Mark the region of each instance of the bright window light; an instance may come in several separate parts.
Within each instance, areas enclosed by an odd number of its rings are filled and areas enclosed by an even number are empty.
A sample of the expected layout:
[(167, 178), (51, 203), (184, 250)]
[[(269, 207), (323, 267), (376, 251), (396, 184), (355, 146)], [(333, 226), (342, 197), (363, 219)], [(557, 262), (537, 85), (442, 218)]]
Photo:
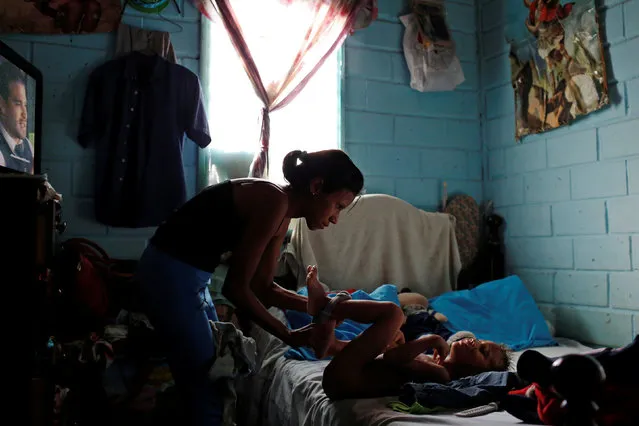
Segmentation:
[[(221, 21), (217, 18), (210, 26), (209, 76), (208, 110), (212, 137), (213, 163), (217, 163), (214, 156), (236, 156), (246, 152), (245, 158), (254, 155), (259, 148), (261, 103), (254, 90)], [(271, 114), (270, 159), (269, 179), (284, 184), (281, 167), (284, 156), (293, 150), (315, 151), (325, 149), (340, 148), (340, 64), (337, 50), (326, 60), (321, 68), (292, 102)], [(288, 46), (278, 45), (276, 49), (268, 48), (271, 58), (256, 57), (256, 64), (262, 75), (283, 75), (282, 67), (290, 65), (299, 43), (290, 42)], [(255, 17), (268, 21), (262, 14), (255, 12)], [(265, 63), (269, 64), (269, 69), (259, 69)], [(284, 30), (290, 39), (291, 28)], [(256, 49), (263, 56), (264, 50)], [(254, 5), (260, 2), (248, 2)], [(244, 175), (248, 174), (248, 165)], [(279, 36), (280, 43), (284, 38)], [(218, 164), (216, 172), (221, 168)]]

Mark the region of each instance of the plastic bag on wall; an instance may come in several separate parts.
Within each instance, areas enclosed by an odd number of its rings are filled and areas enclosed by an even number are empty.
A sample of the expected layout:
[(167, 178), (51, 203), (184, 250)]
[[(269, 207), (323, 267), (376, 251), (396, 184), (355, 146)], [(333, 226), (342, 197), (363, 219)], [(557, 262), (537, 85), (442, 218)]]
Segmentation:
[(413, 89), (423, 92), (446, 91), (454, 90), (459, 84), (463, 83), (465, 79), (460, 62), (456, 55), (455, 45), (443, 19), (443, 3), (436, 1), (415, 1), (413, 13), (399, 17), (405, 28), (405, 32), (403, 40), (403, 49), (411, 77), (410, 85)]

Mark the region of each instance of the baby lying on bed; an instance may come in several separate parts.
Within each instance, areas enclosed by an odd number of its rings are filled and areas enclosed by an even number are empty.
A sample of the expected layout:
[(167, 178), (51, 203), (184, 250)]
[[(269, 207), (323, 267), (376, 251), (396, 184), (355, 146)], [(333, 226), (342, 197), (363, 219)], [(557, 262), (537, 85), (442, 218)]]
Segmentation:
[[(314, 346), (321, 348), (316, 357), (334, 356), (324, 371), (323, 388), (330, 399), (363, 398), (397, 395), (403, 384), (410, 382), (447, 382), (451, 380), (488, 371), (506, 370), (508, 366), (504, 364), (503, 348), (493, 342), (470, 339), (463, 339), (450, 345), (440, 336), (434, 334), (424, 336), (409, 342), (404, 342), (400, 329), (404, 321), (404, 315), (400, 307), (392, 303), (361, 300), (351, 300), (345, 295), (336, 297), (331, 301), (327, 301), (323, 288), (317, 279), (317, 270), (314, 266), (309, 271), (307, 278), (308, 296), (308, 313), (316, 317), (315, 334), (319, 340)], [(337, 323), (347, 319), (372, 325), (350, 342), (336, 340), (333, 331)], [(433, 357), (423, 354), (429, 349), (433, 351)]]

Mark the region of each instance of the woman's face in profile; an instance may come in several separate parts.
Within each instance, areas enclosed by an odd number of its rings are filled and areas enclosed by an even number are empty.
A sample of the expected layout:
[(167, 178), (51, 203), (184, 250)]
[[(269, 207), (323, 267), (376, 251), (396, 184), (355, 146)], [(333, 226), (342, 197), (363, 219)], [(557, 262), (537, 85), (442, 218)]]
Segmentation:
[(320, 230), (326, 228), (331, 224), (337, 224), (338, 222), (340, 213), (352, 203), (355, 197), (353, 193), (347, 190), (341, 190), (328, 194), (320, 192), (315, 196), (312, 196), (311, 205), (308, 211), (310, 213), (305, 216), (309, 230)]

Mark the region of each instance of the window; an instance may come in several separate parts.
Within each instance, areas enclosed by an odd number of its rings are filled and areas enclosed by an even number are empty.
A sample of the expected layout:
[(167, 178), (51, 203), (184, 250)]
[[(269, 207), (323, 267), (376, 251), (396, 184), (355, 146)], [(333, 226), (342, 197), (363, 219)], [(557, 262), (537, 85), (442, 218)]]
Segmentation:
[[(210, 184), (229, 178), (246, 176), (251, 161), (259, 147), (261, 104), (222, 23), (218, 19), (214, 22), (203, 26), (203, 31), (208, 31), (207, 51), (202, 60), (206, 62), (203, 68), (208, 70), (206, 77), (208, 90), (207, 103), (212, 139), (210, 147), (211, 164), (208, 179)], [(270, 160), (269, 179), (284, 184), (281, 167), (284, 156), (292, 150), (314, 151), (341, 147), (340, 105), (340, 71), (341, 67), (340, 52), (335, 51), (325, 62), (321, 68), (292, 102), (281, 109), (271, 113)]]

